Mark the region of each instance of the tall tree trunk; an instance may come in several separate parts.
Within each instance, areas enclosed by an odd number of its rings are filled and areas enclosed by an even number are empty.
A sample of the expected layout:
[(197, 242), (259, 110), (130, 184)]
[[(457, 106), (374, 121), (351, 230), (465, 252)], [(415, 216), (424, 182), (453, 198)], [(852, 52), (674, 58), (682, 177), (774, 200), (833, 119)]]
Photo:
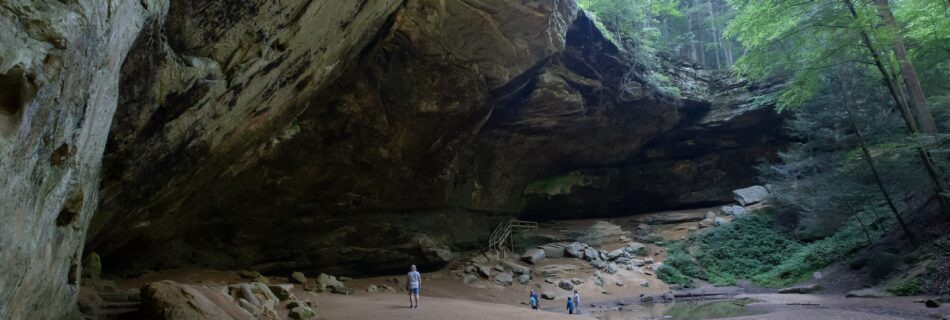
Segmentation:
[(710, 31), (713, 42), (716, 46), (715, 50), (716, 64), (716, 69), (718, 70), (722, 69), (722, 65), (720, 55), (722, 48), (716, 25), (716, 17), (713, 5), (711, 0), (707, 0), (708, 7), (709, 11), (709, 20), (711, 29)]
[(896, 21), (890, 8), (888, 0), (874, 0), (877, 5), (878, 11), (884, 22), (887, 27), (894, 35), (893, 46), (894, 53), (900, 65), (901, 73), (905, 85), (907, 90), (910, 109), (918, 123), (922, 133), (932, 134), (938, 131), (931, 113), (927, 105), (924, 93), (916, 70), (909, 58), (902, 36)]
[(693, 14), (692, 10), (693, 4), (693, 0), (687, 2), (686, 16), (687, 32), (691, 35), (688, 40), (689, 42), (689, 58), (690, 62), (695, 63), (699, 62), (698, 55), (696, 43), (697, 39), (695, 39), (696, 34), (693, 29)]
[[(920, 132), (916, 122), (905, 101), (901, 96), (898, 86), (892, 74), (888, 72), (883, 59), (879, 53), (867, 32), (863, 30), (859, 30), (865, 45), (873, 59), (875, 65), (880, 73), (891, 96), (911, 134)], [(922, 146), (918, 145), (916, 150), (924, 168), (930, 180), (934, 192), (939, 201), (943, 214), (950, 219), (950, 204), (945, 196), (945, 187), (928, 152)], [(852, 17), (855, 19), (859, 18), (856, 10), (851, 0), (842, 0), (848, 8)]]

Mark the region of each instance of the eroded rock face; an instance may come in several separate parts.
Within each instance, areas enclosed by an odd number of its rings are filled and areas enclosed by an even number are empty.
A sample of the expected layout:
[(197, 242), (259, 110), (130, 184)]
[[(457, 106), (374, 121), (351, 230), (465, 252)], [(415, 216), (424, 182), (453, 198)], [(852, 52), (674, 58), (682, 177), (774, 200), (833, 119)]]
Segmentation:
[(0, 301), (23, 301), (0, 309), (0, 318), (34, 309), (40, 298), (58, 297), (49, 314), (60, 314), (71, 298), (82, 256), (81, 241), (102, 256), (104, 272), (130, 272), (192, 264), (286, 274), (294, 270), (340, 274), (402, 272), (412, 262), (424, 269), (443, 265), (455, 249), (481, 247), (497, 220), (521, 214), (543, 218), (614, 214), (637, 208), (679, 206), (727, 199), (735, 181), (753, 178), (749, 165), (777, 149), (779, 117), (751, 98), (757, 91), (685, 67), (666, 70), (681, 88), (677, 95), (651, 87), (626, 52), (605, 37), (572, 0), (552, 0), (196, 1), (171, 0), (112, 3), (93, 1), (19, 3), (0, 9), (0, 37), (19, 53), (0, 52), (0, 140), (0, 155), (13, 160), (0, 163), (2, 200), (3, 228), (3, 256)]
[(0, 227), (0, 319), (59, 319), (74, 309), (80, 278), (85, 231), (98, 205), (101, 160), (113, 114), (117, 104), (120, 69), (141, 27), (163, 18), (167, 5), (162, 1), (23, 1), (13, 0), (0, 5), (0, 150)]
[[(648, 86), (639, 67), (569, 0), (528, 2), (511, 0), (453, 1), (407, 0), (314, 5), (309, 2), (222, 2), (208, 5), (172, 1), (167, 19), (144, 29), (123, 68), (120, 111), (115, 118), (105, 162), (102, 205), (90, 231), (89, 247), (103, 255), (107, 270), (137, 271), (196, 263), (221, 268), (248, 268), (269, 272), (377, 273), (403, 271), (410, 262), (428, 269), (445, 263), (449, 245), (457, 249), (480, 248), (499, 217), (519, 215), (548, 218), (622, 214), (638, 209), (665, 208), (717, 201), (753, 177), (751, 165), (774, 152), (771, 131), (762, 138), (746, 132), (777, 127), (774, 112), (736, 106), (731, 89), (745, 90), (746, 85), (718, 86), (708, 73), (677, 67), (668, 71), (682, 88), (677, 96)], [(545, 181), (580, 174), (566, 186)]]

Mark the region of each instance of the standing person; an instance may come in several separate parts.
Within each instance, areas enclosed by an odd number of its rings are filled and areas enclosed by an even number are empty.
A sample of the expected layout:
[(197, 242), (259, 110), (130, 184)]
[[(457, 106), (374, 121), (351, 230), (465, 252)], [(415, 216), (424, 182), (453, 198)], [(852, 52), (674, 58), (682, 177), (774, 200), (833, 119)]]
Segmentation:
[(539, 300), (540, 302), (539, 297), (537, 293), (533, 290), (530, 291), (529, 300), (529, 304), (532, 309), (539, 310), (540, 312)]
[(567, 309), (569, 314), (573, 314), (575, 309), (575, 305), (573, 302), (571, 297), (568, 297), (567, 302)]
[[(411, 265), (410, 270), (408, 274), (407, 288), (409, 292), (410, 302), (410, 308), (418, 308), (419, 302), (419, 297), (421, 285), (421, 276), (417, 269), (415, 265)], [(413, 296), (415, 298), (415, 302), (413, 305)]]
[(580, 303), (581, 305), (579, 294), (577, 290), (574, 290), (573, 293), (574, 302), (575, 306), (575, 309), (578, 314), (580, 314)]

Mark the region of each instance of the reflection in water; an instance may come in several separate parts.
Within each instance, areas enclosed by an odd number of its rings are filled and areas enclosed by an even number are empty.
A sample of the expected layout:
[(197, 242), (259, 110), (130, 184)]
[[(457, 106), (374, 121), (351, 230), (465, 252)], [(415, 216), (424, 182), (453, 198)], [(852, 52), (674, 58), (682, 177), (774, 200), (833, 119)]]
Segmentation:
[(706, 319), (715, 319), (742, 316), (751, 314), (746, 305), (756, 301), (749, 299), (741, 299), (737, 300), (723, 300), (682, 302), (670, 304), (650, 304), (626, 306), (617, 308), (596, 310), (591, 314), (600, 320), (643, 320), (662, 319), (683, 320)]

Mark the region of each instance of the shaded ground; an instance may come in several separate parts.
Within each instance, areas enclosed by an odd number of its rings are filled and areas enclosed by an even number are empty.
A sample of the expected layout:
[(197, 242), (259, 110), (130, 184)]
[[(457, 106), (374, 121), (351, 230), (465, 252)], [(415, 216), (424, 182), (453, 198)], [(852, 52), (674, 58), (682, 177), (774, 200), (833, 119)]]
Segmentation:
[[(740, 319), (942, 319), (950, 315), (950, 307), (928, 308), (916, 302), (920, 297), (898, 297), (875, 299), (857, 298), (845, 299), (843, 293), (860, 285), (846, 268), (832, 267), (825, 271), (821, 282), (830, 288), (818, 295), (775, 294), (773, 290), (741, 284), (737, 287), (719, 287), (703, 286), (688, 292), (701, 294), (722, 293), (714, 297), (727, 300), (690, 302), (680, 297), (677, 304), (640, 304), (640, 295), (658, 295), (669, 291), (669, 287), (650, 272), (638, 269), (622, 270), (615, 274), (603, 274), (604, 286), (595, 285), (595, 270), (587, 261), (571, 258), (548, 258), (533, 267), (534, 277), (528, 284), (497, 285), (490, 279), (480, 278), (470, 285), (461, 281), (463, 264), (455, 263), (440, 271), (423, 274), (422, 308), (409, 310), (403, 275), (346, 280), (346, 286), (355, 290), (352, 296), (307, 292), (298, 284), (294, 290), (297, 297), (305, 297), (317, 303), (316, 311), (320, 319), (557, 319), (567, 317), (564, 307), (569, 291), (556, 287), (557, 280), (576, 278), (584, 282), (576, 286), (581, 295), (583, 315), (604, 319), (694, 319), (736, 317)], [(639, 224), (649, 222), (659, 241), (678, 240), (689, 233), (706, 212), (717, 208), (659, 213), (622, 218), (561, 221), (542, 223), (533, 241), (581, 241), (606, 251), (622, 247)], [(246, 281), (233, 272), (193, 268), (155, 272), (136, 279), (116, 281), (120, 288), (136, 288), (146, 283), (165, 279), (194, 284), (226, 284)], [(541, 300), (543, 311), (530, 310), (526, 305), (528, 293), (531, 289), (554, 294), (555, 300)], [(667, 252), (663, 246), (647, 244), (651, 257), (662, 263)], [(371, 285), (385, 285), (395, 288), (397, 292), (369, 293), (366, 289)], [(287, 283), (286, 277), (269, 277), (272, 283)], [(286, 316), (286, 308), (278, 309)]]

